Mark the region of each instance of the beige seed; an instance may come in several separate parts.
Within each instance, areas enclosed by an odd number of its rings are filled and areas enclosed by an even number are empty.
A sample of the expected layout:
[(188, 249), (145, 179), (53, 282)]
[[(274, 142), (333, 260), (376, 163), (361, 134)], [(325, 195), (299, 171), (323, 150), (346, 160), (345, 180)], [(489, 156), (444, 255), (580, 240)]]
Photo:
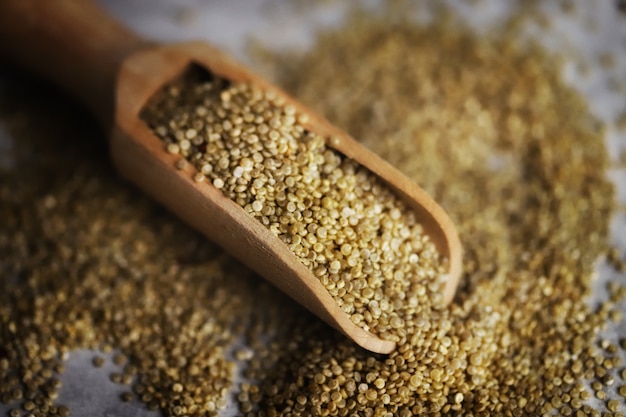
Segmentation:
[(184, 170), (188, 166), (188, 162), (186, 160), (182, 159), (177, 161), (176, 161), (175, 165), (176, 169), (180, 170)]
[(92, 363), (94, 367), (99, 368), (103, 366), (105, 362), (104, 358), (100, 356), (96, 356), (92, 359)]
[(607, 407), (610, 411), (614, 412), (618, 411), (618, 410), (620, 406), (620, 402), (616, 400), (609, 400), (607, 403)]
[(172, 143), (171, 143), (167, 145), (167, 152), (171, 154), (177, 154), (180, 152), (180, 148), (178, 144)]
[(213, 180), (213, 186), (214, 186), (218, 189), (220, 189), (224, 187), (224, 185), (225, 185), (223, 180), (219, 178), (217, 178)]

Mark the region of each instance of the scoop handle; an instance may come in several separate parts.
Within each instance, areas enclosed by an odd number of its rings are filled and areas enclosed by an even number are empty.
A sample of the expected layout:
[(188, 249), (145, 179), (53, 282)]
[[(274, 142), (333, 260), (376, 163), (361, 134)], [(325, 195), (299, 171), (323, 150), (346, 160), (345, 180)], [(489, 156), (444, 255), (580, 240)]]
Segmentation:
[(146, 41), (115, 20), (92, 0), (0, 0), (0, 60), (16, 65), (52, 82), (78, 99), (90, 110), (107, 130), (113, 126), (115, 84), (118, 70), (122, 61), (130, 54), (146, 45)]

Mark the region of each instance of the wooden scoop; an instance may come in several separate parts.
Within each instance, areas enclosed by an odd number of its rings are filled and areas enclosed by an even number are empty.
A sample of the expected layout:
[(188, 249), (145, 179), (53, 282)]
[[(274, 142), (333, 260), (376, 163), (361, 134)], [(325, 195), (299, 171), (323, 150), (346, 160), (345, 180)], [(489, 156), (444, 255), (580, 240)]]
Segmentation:
[(378, 176), (415, 211), (419, 220), (441, 254), (449, 259), (449, 271), (444, 297), (447, 303), (453, 298), (461, 273), (461, 245), (453, 223), (440, 206), (420, 188), (397, 170), (325, 120), (274, 86), (248, 70), (217, 49), (203, 42), (193, 42), (171, 45), (158, 45), (142, 39), (115, 21), (89, 0), (0, 0), (0, 56), (48, 79), (70, 92), (89, 107), (105, 128), (110, 131), (110, 148), (112, 160), (121, 174), (192, 226), (214, 241), (311, 311), (366, 349), (380, 353), (388, 353), (394, 350), (396, 343), (383, 340), (355, 325), (341, 309), (320, 282), (292, 253), (285, 244), (257, 220), (207, 182), (198, 183), (193, 180), (195, 169), (190, 163), (185, 170), (176, 170), (175, 163), (179, 157), (168, 154), (162, 141), (155, 136), (139, 116), (147, 101), (164, 86), (179, 77), (194, 63), (219, 76), (232, 81), (249, 83), (282, 96), (300, 112), (308, 114), (310, 120), (304, 127), (327, 138), (327, 145), (362, 165)]

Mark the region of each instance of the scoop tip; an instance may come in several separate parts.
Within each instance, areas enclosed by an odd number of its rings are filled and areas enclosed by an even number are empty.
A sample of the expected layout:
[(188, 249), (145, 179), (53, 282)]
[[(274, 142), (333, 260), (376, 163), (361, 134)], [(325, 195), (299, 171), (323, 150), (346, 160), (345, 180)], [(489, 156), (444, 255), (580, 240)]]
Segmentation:
[(384, 340), (369, 332), (360, 328), (357, 329), (359, 330), (353, 333), (357, 333), (348, 335), (353, 341), (363, 348), (369, 351), (380, 354), (390, 354), (395, 350), (397, 346), (396, 342), (388, 340)]

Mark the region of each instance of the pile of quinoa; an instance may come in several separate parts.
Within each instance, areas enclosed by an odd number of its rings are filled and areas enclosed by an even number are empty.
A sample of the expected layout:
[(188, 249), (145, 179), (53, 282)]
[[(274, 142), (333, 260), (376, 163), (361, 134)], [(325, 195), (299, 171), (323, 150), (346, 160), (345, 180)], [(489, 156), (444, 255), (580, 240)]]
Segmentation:
[[(96, 138), (97, 128), (57, 103), (61, 98), (22, 83), (18, 91), (3, 93), (0, 120), (15, 139), (9, 161), (0, 167), (0, 277), (4, 290), (0, 295), (0, 400), (13, 408), (12, 415), (64, 415), (69, 411), (55, 400), (62, 381), (64, 355), (76, 349), (115, 349), (123, 355), (124, 371), (114, 380), (128, 384), (128, 396), (168, 415), (217, 415), (231, 389), (235, 391), (241, 416), (257, 416), (566, 415), (580, 416), (623, 415), (626, 372), (623, 361), (625, 341), (601, 338), (600, 331), (621, 321), (624, 308), (624, 255), (607, 244), (608, 224), (614, 205), (613, 188), (604, 175), (609, 164), (600, 123), (591, 115), (583, 98), (562, 80), (556, 60), (539, 47), (517, 43), (515, 33), (478, 37), (457, 22), (443, 19), (421, 26), (403, 19), (357, 14), (340, 29), (320, 34), (313, 49), (304, 55), (272, 56), (277, 82), (407, 174), (444, 206), (458, 226), (465, 249), (463, 280), (451, 307), (420, 303), (420, 315), (406, 325), (397, 350), (388, 356), (366, 352), (321, 322), (117, 178)], [(597, 259), (606, 257), (618, 277), (607, 285), (607, 298), (589, 304)], [(228, 352), (236, 341), (245, 345), (234, 353), (248, 382), (234, 384), (235, 363)]]

